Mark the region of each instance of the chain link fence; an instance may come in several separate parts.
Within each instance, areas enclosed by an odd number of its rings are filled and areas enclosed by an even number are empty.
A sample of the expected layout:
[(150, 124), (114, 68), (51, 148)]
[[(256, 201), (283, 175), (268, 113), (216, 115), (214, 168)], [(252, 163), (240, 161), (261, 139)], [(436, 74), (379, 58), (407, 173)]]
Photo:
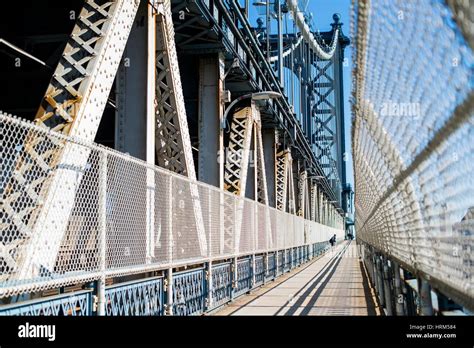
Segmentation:
[[(102, 276), (113, 277), (190, 264), (300, 246), (328, 240), (335, 233), (340, 240), (344, 235), (343, 226), (337, 229), (282, 212), (251, 200), (241, 198), (208, 185), (197, 182), (99, 145), (86, 143), (74, 138), (68, 137), (0, 112), (0, 193), (1, 197), (0, 224), (1, 231), (0, 248), (0, 298), (25, 292), (43, 290), (98, 279)], [(224, 215), (224, 208), (230, 206), (232, 213)], [(45, 229), (44, 221), (48, 222), (53, 230)], [(235, 221), (241, 221), (241, 228), (237, 230)], [(80, 159), (75, 165), (74, 158)]]
[[(356, 230), (358, 238), (399, 261), (411, 271), (423, 274), (438, 286), (472, 304), (474, 297), (474, 174), (474, 54), (468, 42), (472, 42), (471, 31), (464, 27), (460, 28), (455, 22), (472, 22), (472, 8), (470, 13), (456, 1), (423, 0), (417, 1), (362, 0), (353, 2), (352, 35), (355, 39), (355, 66), (353, 72), (353, 146), (355, 177)], [(450, 8), (458, 9), (454, 14)]]

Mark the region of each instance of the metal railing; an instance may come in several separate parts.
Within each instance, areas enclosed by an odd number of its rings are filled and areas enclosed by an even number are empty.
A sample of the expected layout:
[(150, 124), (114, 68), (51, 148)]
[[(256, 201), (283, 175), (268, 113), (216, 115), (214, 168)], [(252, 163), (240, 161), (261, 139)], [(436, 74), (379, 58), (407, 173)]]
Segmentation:
[[(18, 294), (108, 278), (213, 261), (286, 249), (327, 241), (334, 234), (343, 239), (343, 226), (337, 229), (282, 212), (248, 199), (243, 199), (210, 186), (173, 173), (110, 149), (56, 133), (0, 112), (0, 156), (1, 174), (0, 179), (2, 248), (0, 252), (0, 298)], [(46, 199), (51, 180), (57, 180), (54, 186), (74, 201), (69, 216), (62, 216), (61, 202), (51, 202)], [(46, 209), (52, 221), (67, 221), (64, 230), (54, 232), (57, 244), (51, 243), (38, 218)], [(87, 159), (81, 167), (71, 163), (63, 163), (62, 151), (71, 151)], [(224, 207), (228, 211), (229, 206), (234, 208), (232, 214), (223, 216)], [(240, 230), (234, 230), (237, 217), (242, 221)], [(6, 210), (21, 212), (22, 215), (4, 214)], [(194, 208), (197, 200), (200, 204), (199, 217)], [(61, 186), (61, 176), (66, 174), (68, 179)], [(38, 154), (49, 160), (38, 161)]]
[(91, 316), (93, 311), (92, 289), (63, 294), (51, 297), (40, 298), (33, 300), (2, 306), (0, 308), (0, 316)]
[(325, 253), (329, 248), (329, 243), (325, 241), (307, 246), (302, 246), (282, 251), (242, 257), (228, 261), (208, 262), (204, 264), (197, 264), (190, 270), (186, 270), (174, 273), (170, 269), (164, 272), (167, 277), (162, 276), (143, 278), (106, 286), (104, 289), (103, 308), (99, 305), (98, 288), (94, 286), (88, 290), (68, 292), (32, 300), (25, 300), (8, 305), (0, 306), (0, 315), (59, 315), (63, 316), (72, 315), (140, 316), (187, 315), (200, 315), (212, 311), (233, 300), (301, 265)]

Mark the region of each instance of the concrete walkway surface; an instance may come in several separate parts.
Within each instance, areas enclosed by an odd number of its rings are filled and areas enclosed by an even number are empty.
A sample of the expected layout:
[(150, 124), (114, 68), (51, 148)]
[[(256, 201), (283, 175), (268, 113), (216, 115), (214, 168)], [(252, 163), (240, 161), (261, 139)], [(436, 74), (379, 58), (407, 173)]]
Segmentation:
[(375, 294), (368, 281), (364, 267), (357, 254), (357, 247), (355, 242), (344, 241), (334, 247), (324, 255), (308, 264), (303, 265), (295, 270), (282, 276), (247, 295), (242, 296), (212, 315), (266, 315), (270, 316), (279, 315), (291, 316), (308, 315), (380, 315), (380, 309), (376, 306)]

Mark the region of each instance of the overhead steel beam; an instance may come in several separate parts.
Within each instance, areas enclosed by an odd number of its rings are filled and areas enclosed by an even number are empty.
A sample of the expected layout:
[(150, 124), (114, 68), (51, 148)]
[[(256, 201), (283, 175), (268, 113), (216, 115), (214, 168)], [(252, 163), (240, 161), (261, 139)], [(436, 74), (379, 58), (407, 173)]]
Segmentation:
[[(229, 14), (227, 7), (223, 0), (216, 0), (215, 5), (220, 9), (224, 19), (232, 32), (238, 39), (240, 44), (247, 53), (261, 80), (263, 88), (272, 89), (282, 93), (279, 83), (274, 75), (264, 73), (264, 71), (272, 71), (271, 65), (266, 59), (253, 35), (247, 20), (240, 12), (238, 4), (235, 0), (231, 0), (229, 5), (235, 12), (242, 26), (241, 30), (235, 25), (234, 20)], [(317, 175), (323, 175), (324, 173), (313, 153), (306, 139), (300, 126), (291, 112), (291, 108), (286, 99), (281, 99), (274, 102), (277, 109), (273, 111), (278, 115), (278, 109), (282, 114), (283, 118), (277, 117), (279, 125), (290, 137), (298, 146), (299, 153), (307, 160), (310, 167)], [(322, 180), (321, 185), (328, 196), (335, 200), (337, 198), (328, 181)], [(254, 48), (254, 52), (258, 55), (255, 57), (243, 36), (245, 34)], [(227, 34), (219, 28), (224, 36)], [(250, 72), (247, 73), (252, 76)]]

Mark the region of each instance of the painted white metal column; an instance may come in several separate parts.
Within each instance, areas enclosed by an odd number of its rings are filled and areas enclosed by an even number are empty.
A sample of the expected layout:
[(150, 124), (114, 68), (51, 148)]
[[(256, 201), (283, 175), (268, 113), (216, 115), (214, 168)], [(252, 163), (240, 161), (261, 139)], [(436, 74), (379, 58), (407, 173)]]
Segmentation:
[(106, 218), (107, 214), (106, 210), (107, 194), (107, 171), (108, 161), (107, 154), (103, 153), (100, 157), (99, 164), (99, 237), (99, 260), (100, 277), (97, 281), (97, 299), (98, 297), (97, 306), (98, 304), (97, 311), (98, 315), (102, 316), (106, 316), (106, 306), (105, 285), (106, 275), (105, 277), (106, 265), (107, 246), (106, 244), (107, 240), (106, 236), (107, 230), (107, 223)]

